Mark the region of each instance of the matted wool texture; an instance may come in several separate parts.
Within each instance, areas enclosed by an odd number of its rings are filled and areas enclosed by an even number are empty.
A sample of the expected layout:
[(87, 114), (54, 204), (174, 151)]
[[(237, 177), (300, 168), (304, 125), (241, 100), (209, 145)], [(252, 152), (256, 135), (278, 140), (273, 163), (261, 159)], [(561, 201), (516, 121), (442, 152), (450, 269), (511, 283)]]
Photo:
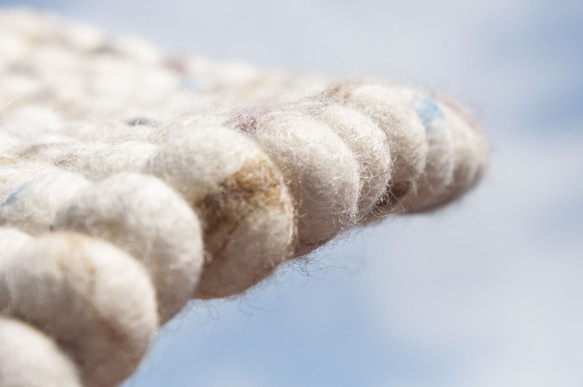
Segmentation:
[(306, 254), (328, 242), (341, 232), (346, 231), (354, 222), (358, 208), (358, 199), (361, 186), (358, 162), (347, 144), (325, 123), (298, 109), (250, 112), (236, 115), (233, 125), (256, 140), (282, 172), (298, 205), (298, 243), (295, 250), (296, 255)]
[(154, 288), (145, 269), (130, 256), (104, 241), (66, 233), (53, 233), (27, 242), (12, 254), (4, 258), (0, 271), (0, 309), (5, 314), (25, 321), (37, 327), (56, 339), (75, 360), (80, 367), (81, 378), (86, 386), (92, 387), (116, 385), (133, 373), (155, 333), (159, 322)]
[(259, 147), (244, 135), (223, 127), (205, 128), (191, 127), (175, 140), (160, 146), (157, 152), (146, 163), (143, 171), (157, 176), (183, 195), (186, 200), (199, 214), (203, 222), (205, 247), (209, 254), (200, 283), (194, 294), (197, 298), (225, 297), (239, 293), (263, 279), (291, 255), (295, 238), (295, 215), (293, 202), (280, 172)]
[(30, 10), (0, 9), (0, 316), (0, 386), (5, 387), (115, 387), (136, 370), (159, 326), (176, 316), (190, 300), (240, 296), (292, 259), (315, 259), (314, 251), (355, 229), (381, 221), (388, 216), (432, 212), (457, 199), (477, 185), (486, 172), (489, 150), (486, 135), (472, 115), (454, 99), (424, 88), (393, 84), (380, 80), (344, 80), (272, 69), (261, 69), (242, 62), (218, 62), (195, 56), (169, 58), (153, 45), (138, 38), (110, 36), (93, 27)]
[(179, 312), (190, 299), (199, 281), (203, 263), (203, 254), (202, 231), (198, 218), (181, 196), (155, 177), (133, 174), (118, 174), (89, 186), (77, 192), (57, 213), (53, 223), (53, 230), (72, 230), (107, 240), (139, 259), (149, 272), (156, 290), (161, 321), (166, 322)]

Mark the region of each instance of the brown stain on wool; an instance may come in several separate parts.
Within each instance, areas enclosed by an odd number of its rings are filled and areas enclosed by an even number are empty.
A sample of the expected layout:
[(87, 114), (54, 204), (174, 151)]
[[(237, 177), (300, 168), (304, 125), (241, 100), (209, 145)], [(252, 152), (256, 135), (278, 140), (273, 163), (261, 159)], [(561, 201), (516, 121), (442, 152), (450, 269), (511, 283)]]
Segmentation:
[(346, 83), (342, 83), (332, 87), (323, 93), (324, 98), (336, 98), (342, 100), (347, 100), (352, 94), (354, 90), (360, 86), (359, 83), (350, 82)]
[(0, 156), (0, 166), (11, 165), (16, 163), (16, 160), (12, 158), (8, 157), (4, 157)]
[[(245, 217), (256, 209), (279, 205), (283, 207), (285, 204), (281, 202), (282, 192), (284, 185), (275, 168), (265, 159), (260, 157), (244, 164), (241, 169), (218, 184), (217, 189), (210, 194), (195, 202), (194, 206), (205, 221), (205, 240), (221, 230), (225, 225), (231, 225), (226, 235), (230, 235), (238, 229), (239, 224)], [(220, 259), (220, 255), (229, 239), (225, 239), (220, 248), (211, 252), (214, 259)]]
[[(96, 268), (92, 262), (87, 258), (87, 250), (91, 248), (94, 243), (87, 238), (81, 237), (73, 234), (65, 233), (66, 238), (68, 255), (76, 258), (79, 264), (83, 266), (83, 276), (87, 292), (85, 295), (92, 319), (94, 320), (96, 325), (100, 327), (110, 341), (118, 344), (117, 349), (121, 351), (128, 342), (127, 333), (122, 325), (116, 324), (117, 320), (104, 316), (94, 307), (96, 294)], [(82, 364), (81, 371), (82, 378), (86, 380), (90, 372), (97, 365), (82, 356), (78, 347), (75, 342), (67, 342), (60, 340), (72, 356), (77, 359), (78, 364)], [(63, 273), (69, 272), (68, 261), (64, 259), (58, 259), (59, 270)], [(127, 358), (131, 358), (136, 363), (138, 359), (130, 352), (123, 355)], [(79, 296), (72, 293), (67, 296), (72, 299)], [(66, 288), (67, 289), (76, 287), (69, 284)], [(65, 276), (65, 282), (69, 279)]]
[[(232, 252), (225, 253), (234, 234), (243, 228), (249, 226), (247, 218), (252, 214), (259, 210), (280, 208), (283, 213), (292, 211), (295, 218), (295, 209), (293, 202), (286, 200), (287, 187), (284, 183), (278, 169), (269, 161), (262, 157), (256, 157), (243, 165), (238, 171), (219, 183), (213, 192), (192, 204), (204, 221), (204, 238), (209, 257), (205, 264), (205, 269), (196, 293), (196, 298), (205, 299), (225, 296), (222, 292), (225, 286), (220, 276), (223, 265), (227, 265), (227, 260)], [(239, 293), (259, 280), (265, 275), (271, 272), (278, 262), (265, 262), (260, 265), (252, 266), (255, 273), (242, 282), (232, 285), (232, 294)], [(281, 260), (287, 259), (291, 253), (293, 246), (289, 245), (289, 250)]]

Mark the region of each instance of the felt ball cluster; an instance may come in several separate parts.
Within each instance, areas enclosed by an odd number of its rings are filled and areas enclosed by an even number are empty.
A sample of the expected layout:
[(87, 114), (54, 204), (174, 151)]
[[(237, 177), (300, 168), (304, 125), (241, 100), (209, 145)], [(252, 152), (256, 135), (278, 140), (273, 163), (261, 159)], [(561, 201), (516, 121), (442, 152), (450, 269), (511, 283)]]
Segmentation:
[(68, 386), (104, 387), (117, 385), (134, 372), (160, 325), (172, 319), (192, 299), (210, 299), (238, 295), (270, 276), (279, 265), (305, 256), (353, 228), (378, 222), (387, 216), (433, 211), (462, 196), (480, 181), (488, 162), (488, 142), (479, 125), (456, 101), (420, 88), (389, 84), (378, 81), (344, 81), (258, 69), (241, 63), (214, 63), (196, 56), (169, 60), (148, 43), (134, 38), (111, 38), (93, 28), (27, 10), (0, 10), (0, 385), (5, 387)]

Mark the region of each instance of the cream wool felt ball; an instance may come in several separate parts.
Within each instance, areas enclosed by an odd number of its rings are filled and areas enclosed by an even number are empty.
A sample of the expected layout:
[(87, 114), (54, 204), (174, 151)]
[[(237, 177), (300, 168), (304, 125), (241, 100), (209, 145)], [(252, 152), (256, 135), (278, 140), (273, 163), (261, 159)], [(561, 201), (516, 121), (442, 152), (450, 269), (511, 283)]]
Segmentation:
[(39, 177), (20, 186), (0, 206), (0, 225), (7, 225), (34, 235), (50, 231), (50, 226), (57, 211), (60, 207), (75, 195), (77, 191), (91, 184), (79, 174), (64, 172), (54, 172)]
[(138, 81), (136, 77), (136, 68), (131, 61), (113, 54), (109, 54), (96, 56), (87, 66), (87, 71), (90, 75), (87, 80), (87, 89), (89, 94), (97, 98), (97, 109), (105, 111), (115, 111), (115, 106), (121, 109), (128, 105), (122, 101), (125, 99), (132, 99), (136, 91), (135, 85)]
[(251, 111), (234, 115), (232, 125), (255, 139), (283, 173), (298, 206), (298, 242), (294, 255), (303, 256), (320, 247), (350, 227), (357, 215), (359, 195), (361, 187), (358, 162), (350, 148), (342, 140), (327, 124), (302, 111), (292, 110)]
[(116, 175), (96, 183), (78, 192), (58, 213), (54, 221), (53, 229), (75, 231), (104, 239), (118, 246), (142, 262), (150, 274), (157, 294), (161, 323), (168, 321), (182, 309), (190, 299), (199, 280), (203, 264), (203, 253), (202, 230), (197, 216), (180, 196), (160, 180), (152, 176), (125, 173)]
[(19, 159), (40, 162), (64, 170), (78, 173), (91, 180), (99, 180), (121, 172), (137, 172), (144, 163), (156, 149), (156, 145), (141, 141), (125, 141), (121, 139), (117, 141), (101, 141), (81, 142), (67, 136), (48, 136), (42, 139), (11, 148), (10, 153)]
[(91, 53), (103, 47), (106, 41), (106, 36), (104, 32), (90, 25), (71, 21), (61, 26), (56, 32), (55, 40), (72, 50), (82, 54), (85, 53)]
[[(5, 133), (0, 131), (0, 167), (5, 165), (12, 164), (16, 163), (15, 155), (10, 152), (12, 148), (18, 147), (21, 142), (19, 138), (11, 134)], [(0, 129), (1, 130), (1, 125)]]
[(36, 48), (26, 59), (27, 64), (31, 67), (38, 77), (49, 84), (52, 88), (56, 88), (55, 81), (68, 78), (68, 74), (78, 74), (83, 70), (84, 62), (84, 57), (57, 42), (45, 44)]
[(73, 137), (78, 140), (89, 144), (96, 143), (107, 143), (112, 144), (128, 142), (140, 142), (151, 143), (150, 139), (155, 131), (144, 118), (134, 117), (127, 120), (113, 119), (107, 119), (89, 118), (81, 120), (73, 120), (65, 122), (62, 128), (63, 135)]
[(45, 135), (59, 133), (62, 126), (62, 117), (60, 113), (49, 107), (33, 104), (24, 104), (8, 111), (2, 115), (1, 125), (4, 132), (16, 135), (21, 138), (32, 139), (36, 140), (40, 134)]
[(0, 227), (0, 271), (4, 260), (9, 256), (15, 251), (19, 249), (23, 244), (32, 239), (29, 235), (18, 230), (12, 228), (4, 227)]
[(20, 248), (5, 258), (0, 271), (0, 313), (28, 322), (54, 338), (60, 345), (77, 363), (84, 386), (91, 387), (102, 387), (115, 386), (134, 372), (158, 326), (158, 316), (154, 289), (146, 271), (135, 259), (106, 242), (75, 234), (63, 233), (52, 233), (24, 243)]
[(373, 215), (363, 221), (367, 223), (381, 220), (382, 216), (391, 213), (405, 213), (416, 192), (417, 181), (423, 172), (426, 162), (428, 147), (425, 130), (415, 110), (413, 102), (415, 94), (410, 90), (399, 87), (387, 87), (376, 84), (362, 83), (345, 83), (328, 90), (325, 95), (338, 99), (340, 102), (356, 108), (368, 115), (386, 132), (389, 139), (391, 156), (393, 160), (392, 178), (386, 193), (377, 203), (373, 211)]
[(457, 102), (451, 98), (440, 94), (436, 100), (445, 117), (449, 129), (452, 133), (453, 143), (453, 156), (454, 164), (452, 181), (427, 210), (435, 210), (459, 198), (477, 185), (485, 173), (489, 159), (489, 146), (488, 141), (482, 128), (473, 116)]
[(160, 103), (164, 103), (165, 98), (176, 93), (180, 83), (180, 79), (176, 72), (161, 66), (155, 66), (140, 64), (119, 55), (109, 54), (104, 54), (96, 56), (86, 63), (86, 70), (90, 76), (85, 78), (87, 92), (98, 99), (97, 111), (104, 107), (104, 112), (122, 113), (128, 106), (147, 107), (150, 103), (154, 106)]
[(144, 172), (155, 175), (177, 190), (198, 213), (203, 224), (205, 248), (209, 254), (200, 282), (193, 297), (203, 299), (230, 296), (244, 291), (266, 277), (282, 262), (288, 259), (294, 247), (295, 237), (295, 214), (293, 202), (279, 170), (259, 148), (256, 144), (244, 135), (223, 127), (193, 127), (188, 133), (178, 137), (161, 146), (145, 165)]
[(57, 346), (49, 337), (32, 327), (16, 320), (0, 317), (0, 386), (5, 387), (82, 387), (74, 364)]
[(426, 130), (428, 149), (425, 168), (418, 180), (415, 194), (407, 208), (408, 213), (422, 212), (434, 206), (447, 191), (447, 187), (451, 185), (453, 180), (455, 163), (454, 156), (454, 132), (450, 129), (450, 124), (436, 101), (427, 93), (419, 92), (415, 98), (414, 105), (418, 115)]
[(332, 102), (316, 103), (308, 108), (312, 115), (328, 124), (344, 141), (355, 155), (359, 165), (359, 174), (361, 181), (361, 189), (359, 193), (358, 208), (356, 219), (357, 223), (371, 215), (374, 206), (383, 196), (391, 178), (392, 162), (390, 151), (390, 145), (386, 133), (368, 116), (356, 109)]
[(92, 180), (100, 180), (121, 172), (138, 172), (147, 159), (154, 153), (157, 147), (155, 145), (144, 142), (129, 141), (116, 143), (98, 142), (78, 144), (73, 145), (47, 160), (59, 168), (78, 173)]
[(132, 36), (121, 36), (119, 37), (115, 37), (109, 40), (107, 44), (107, 48), (119, 55), (139, 63), (154, 65), (159, 64), (165, 59), (161, 51), (154, 45), (148, 41), (138, 37)]
[(159, 144), (164, 144), (176, 138), (180, 137), (189, 136), (191, 132), (195, 132), (201, 128), (210, 128), (225, 127), (229, 120), (233, 110), (228, 101), (223, 101), (223, 105), (210, 107), (208, 106), (196, 108), (190, 107), (190, 112), (187, 114), (180, 115), (178, 119), (172, 119), (162, 122), (159, 127), (151, 138), (152, 143)]
[(0, 31), (11, 31), (26, 39), (28, 45), (38, 45), (51, 40), (54, 36), (55, 32), (59, 26), (56, 17), (30, 9), (24, 8), (14, 8), (12, 9), (3, 9), (0, 15)]
[[(19, 34), (13, 31), (3, 29), (5, 28), (0, 27), (0, 49), (0, 53), (2, 60), (0, 63), (4, 64), (8, 68), (10, 65), (26, 56), (30, 49), (25, 39)], [(2, 23), (5, 18), (1, 18), (0, 23)]]
[(39, 80), (22, 74), (14, 74), (9, 73), (0, 75), (0, 102), (2, 103), (0, 106), (0, 117), (12, 110), (14, 110), (19, 106), (24, 104), (35, 98), (39, 98), (45, 90), (43, 83)]
[(19, 163), (26, 162), (36, 162), (54, 166), (53, 159), (79, 143), (73, 138), (55, 134), (47, 134), (40, 136), (35, 136), (31, 139), (27, 139), (26, 133), (21, 139), (20, 143), (8, 150), (8, 153), (19, 159)]
[(46, 174), (60, 172), (57, 168), (49, 165), (37, 162), (18, 161), (18, 156), (8, 156), (5, 160), (5, 165), (0, 164), (0, 203), (3, 203), (20, 188), (26, 183)]

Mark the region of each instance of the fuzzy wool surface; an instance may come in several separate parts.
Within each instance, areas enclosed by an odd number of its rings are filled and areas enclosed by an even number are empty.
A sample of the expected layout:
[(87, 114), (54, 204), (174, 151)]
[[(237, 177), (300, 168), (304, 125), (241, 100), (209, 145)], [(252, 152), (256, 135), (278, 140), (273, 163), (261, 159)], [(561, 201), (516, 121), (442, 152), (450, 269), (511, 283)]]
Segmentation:
[(54, 230), (67, 230), (81, 232), (113, 243), (141, 261), (149, 272), (156, 291), (161, 322), (166, 322), (177, 314), (189, 301), (199, 281), (203, 264), (203, 252), (202, 231), (198, 218), (181, 196), (159, 180), (151, 176), (135, 174), (118, 174), (89, 186), (77, 192), (57, 213), (52, 226)]
[(389, 138), (385, 132), (376, 124), (372, 118), (357, 110), (334, 102), (327, 101), (321, 104), (309, 104), (309, 112), (315, 117), (323, 121), (334, 131), (338, 134), (354, 154), (359, 166), (360, 189), (358, 203), (358, 211), (356, 217), (357, 223), (373, 215), (375, 203), (382, 199), (391, 179), (392, 163)]
[(18, 187), (9, 198), (4, 201), (0, 207), (0, 225), (9, 225), (33, 235), (41, 234), (50, 231), (50, 227), (59, 208), (74, 196), (76, 192), (90, 185), (89, 181), (77, 174), (66, 172), (56, 172), (43, 175)]
[(37, 387), (41, 386), (52, 387), (82, 387), (75, 364), (62, 352), (51, 338), (31, 326), (16, 320), (0, 317), (0, 386), (7, 387)]
[(432, 212), (457, 199), (476, 186), (487, 171), (489, 149), (486, 135), (472, 115), (454, 99), (425, 89), (375, 80), (343, 80), (257, 67), (241, 62), (217, 62), (196, 56), (168, 57), (153, 45), (136, 37), (108, 36), (96, 28), (30, 10), (0, 10), (0, 316), (0, 385), (8, 387), (65, 386), (114, 387), (134, 372), (160, 324), (167, 322), (192, 300), (237, 296), (270, 276), (281, 264), (293, 259), (307, 257), (333, 239), (346, 235), (351, 229), (382, 221), (387, 216)]
[(263, 279), (290, 256), (295, 238), (295, 219), (294, 204), (282, 175), (264, 152), (244, 135), (223, 127), (207, 128), (187, 127), (177, 139), (159, 147), (158, 151), (145, 163), (144, 172), (155, 175), (180, 192), (201, 217), (204, 227), (205, 247), (209, 254), (201, 280), (194, 295), (199, 298), (225, 297), (239, 293)]
[(77, 361), (84, 386), (90, 387), (115, 386), (134, 372), (155, 333), (159, 323), (154, 289), (147, 273), (132, 257), (104, 241), (69, 233), (54, 233), (27, 241), (11, 254), (4, 258), (0, 270), (0, 309), (4, 315), (23, 320), (44, 331), (60, 343), (65, 351)]
[(349, 228), (354, 222), (358, 209), (358, 202), (361, 185), (359, 173), (359, 166), (354, 154), (338, 134), (327, 125), (300, 110), (296, 109), (253, 112), (239, 115), (235, 118), (234, 126), (252, 137), (259, 143), (282, 172), (298, 205), (298, 243), (295, 250), (295, 255), (304, 255), (321, 246)]

